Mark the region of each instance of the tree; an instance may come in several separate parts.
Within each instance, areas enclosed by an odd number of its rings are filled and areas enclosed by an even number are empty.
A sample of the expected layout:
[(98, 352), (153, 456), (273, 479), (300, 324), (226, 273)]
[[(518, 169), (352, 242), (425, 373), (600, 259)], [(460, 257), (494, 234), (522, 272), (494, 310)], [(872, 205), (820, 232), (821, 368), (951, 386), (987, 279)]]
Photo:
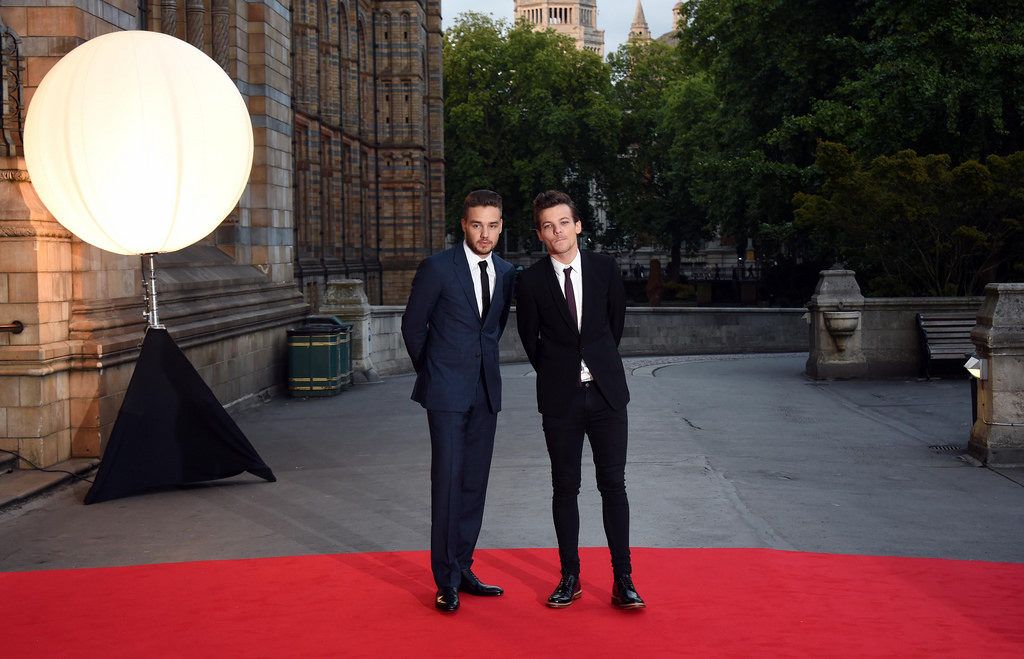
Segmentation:
[[(449, 228), (457, 225), (463, 197), (472, 189), (489, 188), (500, 192), (505, 200), (505, 245), (517, 250), (534, 244), (531, 201), (538, 192), (551, 188), (563, 188), (577, 200), (589, 200), (594, 183), (603, 192), (607, 165), (614, 160), (621, 116), (611, 100), (610, 70), (595, 53), (577, 50), (570, 38), (550, 32), (536, 32), (524, 21), (513, 26), (475, 13), (462, 13), (445, 36), (444, 61), (446, 76), (445, 104), (446, 172)], [(586, 222), (591, 221), (589, 203), (578, 204)]]
[(854, 20), (856, 38), (850, 39), (853, 66), (830, 97), (816, 99), (808, 116), (792, 121), (793, 129), (812, 129), (818, 135), (846, 143), (863, 158), (910, 148), (923, 153), (948, 153), (955, 162), (1024, 150), (1024, 6), (1018, 0), (876, 0), (864, 3)]
[[(928, 167), (916, 161), (915, 167), (938, 173), (937, 162), (945, 162), (950, 175), (966, 172), (982, 161), (990, 172), (996, 166), (989, 156), (1016, 152), (1024, 148), (1024, 8), (1017, 0), (863, 0), (838, 3), (827, 0), (690, 0), (688, 23), (681, 32), (681, 48), (692, 62), (706, 70), (721, 101), (717, 114), (718, 147), (695, 186), (712, 222), (738, 237), (753, 235), (763, 256), (792, 262), (843, 252), (870, 268), (883, 268), (883, 259), (866, 255), (893, 249), (892, 225), (878, 225), (879, 236), (865, 230), (867, 219), (851, 217), (849, 230), (834, 223), (807, 236), (808, 216), (820, 210), (814, 198), (831, 199), (822, 186), (839, 184), (819, 167), (829, 159), (815, 149), (820, 140), (848, 145), (849, 156), (868, 170), (881, 164), (873, 159), (884, 156), (903, 163), (908, 149), (940, 158)], [(901, 273), (874, 272), (874, 291), (896, 288), (933, 291), (977, 289), (957, 273), (934, 274), (926, 286), (917, 269), (904, 264)], [(968, 247), (960, 238), (947, 252), (956, 256)], [(878, 182), (867, 176), (845, 181), (871, 186)], [(802, 209), (804, 222), (794, 222), (794, 205)], [(857, 234), (860, 245), (841, 239), (848, 234)], [(986, 239), (998, 241), (1002, 231), (993, 229)], [(984, 207), (995, 213), (996, 200), (991, 198)], [(983, 260), (977, 265), (985, 272), (994, 272)], [(1012, 276), (1012, 270), (1001, 269), (1001, 276)], [(917, 226), (897, 224), (910, 231)]]
[(714, 222), (727, 233), (758, 238), (762, 225), (775, 225), (792, 219), (791, 195), (805, 188), (807, 167), (814, 161), (815, 133), (780, 130), (795, 118), (809, 114), (816, 99), (829, 98), (853, 66), (854, 45), (851, 40), (858, 3), (837, 3), (830, 0), (699, 0), (690, 3), (690, 21), (680, 33), (683, 56), (708, 73), (720, 102), (717, 111), (718, 146), (701, 182), (701, 198)]
[(866, 167), (846, 146), (825, 141), (818, 146), (816, 166), (826, 177), (820, 194), (797, 194), (795, 201), (797, 226), (830, 248), (829, 257), (838, 258), (857, 271), (871, 295), (977, 295), (988, 281), (1020, 279), (1024, 272), (1024, 151), (1005, 157), (991, 156), (983, 163), (973, 159), (953, 167), (949, 155), (918, 155), (910, 150), (875, 158)]
[(682, 249), (695, 246), (708, 235), (707, 213), (697, 200), (695, 184), (710, 150), (714, 148), (714, 134), (709, 122), (714, 113), (716, 101), (708, 78), (700, 73), (690, 75), (677, 49), (657, 41), (626, 44), (609, 57), (615, 85), (615, 97), (623, 116), (619, 145), (620, 156), (611, 172), (609, 206), (613, 222), (602, 243), (629, 246), (645, 243), (661, 244), (670, 250), (669, 278), (674, 279), (678, 273)]

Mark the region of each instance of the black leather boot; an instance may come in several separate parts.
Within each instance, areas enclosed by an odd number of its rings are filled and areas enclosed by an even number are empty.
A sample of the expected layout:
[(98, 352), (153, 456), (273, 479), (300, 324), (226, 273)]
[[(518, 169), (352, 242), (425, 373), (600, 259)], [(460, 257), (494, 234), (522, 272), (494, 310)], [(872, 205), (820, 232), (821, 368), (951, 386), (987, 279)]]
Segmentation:
[(632, 609), (645, 608), (646, 604), (637, 592), (629, 573), (615, 577), (613, 584), (611, 601), (614, 606), (621, 609)]

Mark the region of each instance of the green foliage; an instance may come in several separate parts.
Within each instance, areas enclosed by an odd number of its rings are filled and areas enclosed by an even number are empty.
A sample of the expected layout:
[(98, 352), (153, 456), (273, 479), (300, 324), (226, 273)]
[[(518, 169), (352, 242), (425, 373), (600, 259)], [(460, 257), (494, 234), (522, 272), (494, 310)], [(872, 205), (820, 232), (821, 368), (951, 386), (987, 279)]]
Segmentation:
[[(994, 156), (1024, 150), (1024, 4), (1016, 0), (859, 0), (853, 3), (824, 0), (691, 0), (688, 24), (681, 34), (684, 58), (708, 72), (719, 100), (717, 148), (708, 155), (708, 166), (694, 185), (712, 223), (737, 237), (754, 236), (763, 257), (793, 262), (839, 254), (873, 270), (871, 291), (974, 291), (991, 276), (1020, 277), (997, 246), (1020, 215), (1001, 211), (998, 196), (1013, 192), (998, 185), (984, 203), (975, 196), (973, 214), (1005, 213), (969, 221), (948, 217), (957, 202), (954, 187), (978, 182), (975, 167), (996, 168)], [(915, 188), (906, 180), (872, 205), (864, 200), (881, 193), (872, 175), (885, 159), (859, 170), (857, 163), (886, 156), (928, 174)], [(910, 231), (907, 241), (923, 250), (912, 267), (909, 257), (884, 269), (882, 255), (895, 249), (900, 230)], [(839, 192), (863, 202), (859, 209), (821, 206)], [(920, 262), (936, 260), (941, 253), (960, 259), (957, 266), (932, 265), (928, 275)], [(947, 154), (925, 164), (903, 153), (909, 149), (919, 153)], [(805, 234), (811, 217), (831, 217), (827, 231), (819, 220), (812, 235)], [(870, 209), (889, 218), (889, 223), (856, 216)], [(834, 145), (815, 150), (820, 140), (849, 145), (841, 154)], [(942, 240), (921, 227), (941, 227)], [(793, 205), (800, 209), (801, 222), (794, 221)], [(910, 196), (898, 204), (900, 191)]]
[(812, 121), (826, 128), (832, 121), (845, 129), (835, 135), (863, 156), (891, 153), (906, 147), (923, 153), (949, 153), (955, 162), (1024, 149), (1024, 132), (1020, 131), (1024, 117), (1024, 6), (1017, 0), (877, 0), (865, 3), (855, 22), (863, 34), (854, 44), (856, 65), (836, 89), (833, 99), (819, 99), (812, 114)]
[(850, 69), (853, 50), (851, 28), (858, 3), (824, 0), (701, 0), (690, 4), (691, 22), (683, 32), (681, 46), (684, 56), (709, 72), (720, 103), (716, 120), (720, 133), (717, 150), (709, 159), (709, 167), (701, 185), (701, 197), (715, 223), (726, 233), (760, 238), (761, 227), (781, 224), (792, 218), (791, 196), (803, 188), (806, 167), (812, 163), (816, 135), (784, 127), (810, 112), (816, 99), (828, 98)]
[(983, 163), (972, 159), (954, 167), (948, 154), (920, 156), (908, 149), (889, 156), (880, 156), (865, 165), (844, 145), (823, 142), (818, 146), (816, 166), (825, 175), (820, 194), (796, 194), (796, 228), (810, 233), (819, 244), (829, 246), (830, 254), (858, 272), (871, 295), (976, 295), (986, 281), (1018, 279), (1024, 271), (1024, 151), (1007, 157), (991, 156)]
[(711, 123), (717, 104), (710, 81), (706, 75), (688, 69), (678, 50), (659, 41), (624, 45), (609, 58), (615, 82), (615, 98), (624, 115), (619, 143), (620, 156), (610, 174), (609, 212), (614, 222), (602, 240), (603, 244), (633, 247), (639, 244), (660, 244), (671, 250), (670, 277), (676, 273), (682, 248), (694, 248), (708, 233), (708, 217), (698, 200), (696, 186), (706, 164), (707, 153), (715, 146), (715, 132)]
[[(614, 160), (621, 117), (611, 98), (610, 70), (596, 54), (577, 50), (569, 38), (550, 32), (534, 32), (524, 21), (514, 26), (474, 13), (462, 14), (445, 36), (444, 59), (446, 77), (445, 110), (447, 213), (450, 230), (458, 225), (463, 197), (472, 189), (487, 188), (500, 192), (505, 200), (506, 245), (534, 239), (530, 202), (539, 191), (561, 187), (579, 200), (588, 199), (592, 180), (602, 187), (607, 164)], [(588, 204), (579, 203), (582, 214), (589, 215)]]

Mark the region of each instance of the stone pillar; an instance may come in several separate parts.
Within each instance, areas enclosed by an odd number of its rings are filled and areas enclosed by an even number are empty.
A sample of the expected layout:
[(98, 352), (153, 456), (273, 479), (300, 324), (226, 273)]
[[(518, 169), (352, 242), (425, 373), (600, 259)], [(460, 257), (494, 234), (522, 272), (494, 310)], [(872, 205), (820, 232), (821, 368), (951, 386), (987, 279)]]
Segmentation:
[(861, 327), (861, 315), (864, 305), (864, 299), (852, 271), (834, 265), (832, 270), (822, 271), (815, 292), (807, 306), (810, 317), (810, 353), (806, 365), (806, 374), (815, 379), (854, 378), (866, 376), (867, 362), (862, 350), (863, 334)]
[(213, 59), (230, 75), (230, 67), (231, 63), (230, 54), (230, 29), (231, 9), (228, 0), (212, 0), (211, 11), (212, 34), (213, 32), (212, 46)]
[(997, 283), (986, 286), (986, 299), (978, 315), (978, 322), (971, 335), (978, 356), (984, 363), (982, 378), (978, 381), (977, 418), (970, 435), (969, 453), (989, 466), (1024, 466), (1024, 283), (1011, 284)]
[(353, 373), (362, 375), (365, 382), (374, 383), (381, 381), (372, 362), (371, 310), (362, 280), (347, 279), (328, 282), (326, 286), (326, 292), (320, 308), (321, 313), (335, 316), (353, 325), (350, 347), (352, 356)]
[(25, 328), (18, 334), (0, 332), (0, 448), (17, 452), (38, 466), (50, 466), (73, 457), (70, 423), (69, 371), (71, 367), (71, 345), (68, 340), (72, 289), (72, 260), (71, 235), (53, 219), (34, 191), (22, 157), (1, 157), (0, 163), (0, 325), (21, 321)]
[(160, 0), (161, 18), (161, 25), (160, 29), (162, 33), (177, 37), (177, 0)]
[(205, 0), (186, 0), (185, 6), (186, 14), (186, 25), (187, 41), (192, 45), (198, 49), (205, 52)]

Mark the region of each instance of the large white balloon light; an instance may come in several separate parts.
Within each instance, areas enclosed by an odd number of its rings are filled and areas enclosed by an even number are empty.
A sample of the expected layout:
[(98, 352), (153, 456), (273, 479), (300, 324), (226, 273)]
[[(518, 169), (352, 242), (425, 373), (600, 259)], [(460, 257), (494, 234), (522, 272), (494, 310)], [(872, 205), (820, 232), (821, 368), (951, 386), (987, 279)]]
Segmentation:
[(169, 252), (184, 248), (211, 233), (236, 205), (248, 180), (253, 160), (253, 130), (245, 103), (231, 79), (213, 60), (186, 42), (164, 34), (145, 31), (123, 31), (92, 38), (63, 57), (42, 80), (29, 105), (24, 134), (26, 165), (37, 193), (54, 217), (83, 241), (112, 252), (129, 255)]

